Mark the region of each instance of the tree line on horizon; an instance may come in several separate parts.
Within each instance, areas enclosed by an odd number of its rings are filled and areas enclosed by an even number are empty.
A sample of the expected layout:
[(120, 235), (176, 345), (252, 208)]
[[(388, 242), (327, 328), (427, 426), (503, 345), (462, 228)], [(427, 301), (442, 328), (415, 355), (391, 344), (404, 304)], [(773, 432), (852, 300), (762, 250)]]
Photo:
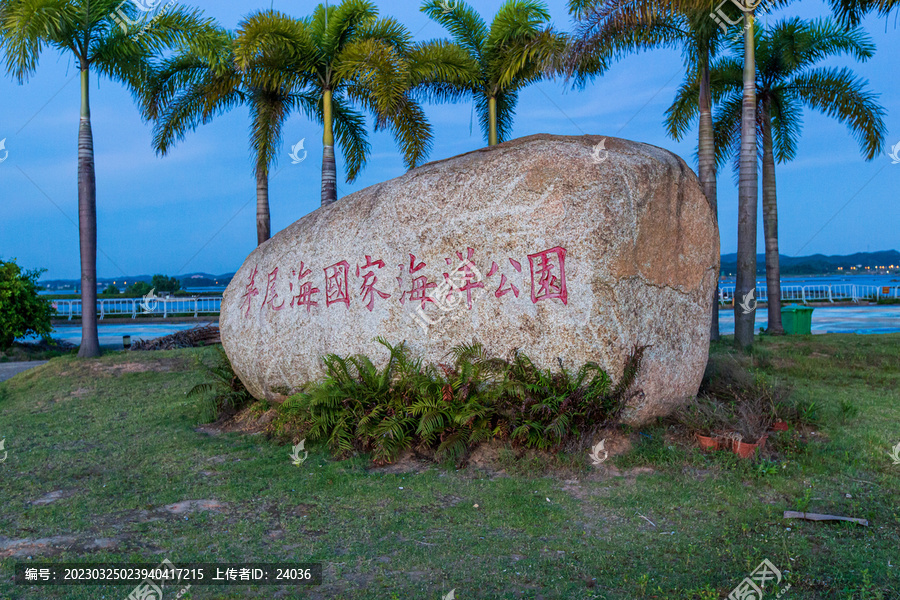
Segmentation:
[[(680, 141), (697, 122), (699, 181), (717, 214), (717, 171), (733, 163), (739, 190), (738, 249), (736, 295), (744, 296), (755, 289), (758, 176), (761, 163), (763, 212), (770, 333), (781, 334), (775, 165), (795, 158), (804, 108), (818, 111), (846, 124), (869, 161), (884, 149), (884, 111), (866, 82), (849, 70), (817, 66), (828, 57), (846, 54), (862, 62), (874, 55), (875, 45), (858, 23), (872, 11), (886, 17), (899, 0), (829, 0), (834, 17), (807, 21), (789, 17), (768, 28), (756, 28), (751, 5), (707, 0), (568, 0), (573, 32), (556, 31), (543, 0), (506, 0), (489, 23), (463, 0), (426, 0), (420, 10), (446, 30), (450, 38), (420, 42), (397, 19), (381, 16), (371, 0), (341, 0), (337, 5), (321, 4), (301, 19), (272, 9), (250, 12), (232, 32), (196, 10), (176, 4), (150, 15), (120, 0), (0, 0), (0, 46), (7, 73), (22, 84), (36, 71), (42, 52), (49, 48), (74, 59), (81, 75), (78, 147), (78, 187), (82, 306), (96, 305), (96, 190), (89, 92), (91, 72), (119, 82), (131, 90), (143, 118), (153, 125), (152, 147), (162, 156), (199, 126), (238, 106), (248, 108), (257, 193), (257, 237), (260, 244), (270, 238), (269, 173), (282, 142), (282, 128), (289, 115), (299, 113), (323, 127), (322, 207), (337, 201), (335, 144), (344, 156), (346, 181), (352, 182), (365, 166), (369, 152), (367, 115), (377, 131), (389, 130), (408, 169), (423, 163), (435, 142), (423, 105), (472, 100), (486, 144), (493, 146), (510, 138), (520, 90), (540, 80), (555, 79), (582, 89), (627, 54), (658, 48), (678, 48), (684, 56), (685, 77), (664, 119), (670, 136)], [(96, 311), (84, 310), (80, 357), (100, 355)], [(735, 306), (735, 343), (743, 349), (752, 345), (756, 311), (745, 314)], [(711, 338), (718, 339), (718, 289), (709, 301), (713, 317)], [(787, 0), (762, 0), (755, 11), (784, 7)], [(732, 27), (723, 27), (714, 15), (726, 16)]]

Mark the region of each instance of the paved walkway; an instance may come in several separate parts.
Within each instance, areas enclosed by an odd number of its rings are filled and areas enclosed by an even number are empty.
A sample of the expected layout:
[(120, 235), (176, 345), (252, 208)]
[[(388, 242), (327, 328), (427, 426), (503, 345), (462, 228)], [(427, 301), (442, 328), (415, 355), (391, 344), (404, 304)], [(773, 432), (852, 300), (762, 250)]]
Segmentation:
[(0, 363), (0, 382), (7, 380), (17, 374), (27, 370), (47, 363), (49, 361), (24, 361), (22, 362), (12, 362)]

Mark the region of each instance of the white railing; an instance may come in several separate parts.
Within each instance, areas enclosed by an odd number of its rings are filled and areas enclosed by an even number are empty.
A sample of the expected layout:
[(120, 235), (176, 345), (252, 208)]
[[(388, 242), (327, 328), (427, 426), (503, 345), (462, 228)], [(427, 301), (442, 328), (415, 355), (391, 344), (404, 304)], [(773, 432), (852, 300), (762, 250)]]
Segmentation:
[[(139, 315), (150, 315), (166, 318), (173, 314), (200, 316), (199, 315), (220, 314), (222, 296), (206, 297), (180, 297), (160, 298), (147, 302), (142, 298), (97, 298), (97, 312), (100, 319), (110, 316), (129, 316), (134, 319)], [(828, 302), (845, 301), (858, 302), (862, 300), (900, 299), (900, 286), (869, 286), (850, 284), (833, 285), (781, 286), (781, 301), (803, 302)], [(52, 300), (57, 317), (64, 317), (69, 320), (82, 314), (82, 300)], [(735, 286), (721, 286), (719, 290), (719, 301), (723, 304), (730, 304), (734, 302)], [(757, 301), (764, 303), (767, 299), (767, 289), (763, 287), (757, 289), (754, 296)]]
[[(863, 300), (900, 299), (900, 286), (880, 286), (845, 284), (833, 285), (781, 286), (781, 300), (807, 303), (811, 301), (816, 302), (827, 302), (844, 301), (859, 302)], [(734, 302), (735, 286), (724, 286), (719, 288), (719, 299), (721, 304), (730, 304)], [(754, 297), (761, 302), (767, 299), (767, 288), (757, 288)]]
[[(202, 314), (219, 314), (221, 307), (222, 297), (173, 297), (169, 298), (158, 298), (147, 302), (142, 298), (118, 298), (114, 299), (98, 298), (97, 303), (97, 314), (101, 320), (109, 316), (129, 316), (134, 319), (139, 315), (151, 315), (166, 318), (174, 314), (198, 316)], [(82, 300), (53, 300), (52, 304), (57, 311), (56, 317), (65, 317), (69, 320), (82, 315)]]

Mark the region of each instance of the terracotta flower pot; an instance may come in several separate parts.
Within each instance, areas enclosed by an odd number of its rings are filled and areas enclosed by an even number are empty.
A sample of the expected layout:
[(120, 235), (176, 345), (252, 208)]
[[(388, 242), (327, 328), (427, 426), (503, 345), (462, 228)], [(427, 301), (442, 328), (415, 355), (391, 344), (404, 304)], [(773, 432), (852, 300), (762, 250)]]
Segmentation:
[(768, 435), (765, 435), (759, 439), (757, 443), (748, 443), (741, 441), (735, 440), (732, 447), (733, 452), (743, 458), (749, 458), (753, 456), (759, 448), (761, 451), (765, 446)]
[(720, 442), (718, 438), (700, 435), (699, 432), (695, 434), (699, 445), (701, 449), (706, 450), (718, 450), (720, 446)]
[(787, 423), (783, 421), (777, 421), (773, 423), (772, 428), (775, 431), (788, 431), (789, 427)]

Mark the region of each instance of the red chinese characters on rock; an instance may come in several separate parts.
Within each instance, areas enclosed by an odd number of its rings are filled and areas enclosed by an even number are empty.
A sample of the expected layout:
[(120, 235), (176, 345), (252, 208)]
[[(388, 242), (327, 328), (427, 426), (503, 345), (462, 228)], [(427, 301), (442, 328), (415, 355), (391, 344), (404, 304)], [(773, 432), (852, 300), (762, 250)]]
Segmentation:
[(341, 261), (324, 269), (325, 279), (326, 307), (339, 302), (344, 304), (349, 308), (349, 293), (348, 282), (349, 264), (345, 261)]
[[(373, 310), (376, 294), (383, 299), (389, 298), (390, 294), (381, 291), (374, 287), (378, 280), (375, 272), (371, 270), (362, 274), (363, 280), (360, 290), (364, 304), (370, 312)], [(361, 271), (372, 267), (383, 268), (385, 264), (383, 260), (372, 261), (370, 256), (366, 255), (366, 264), (362, 266), (357, 265), (356, 274), (360, 278)]]
[(528, 256), (531, 269), (531, 297), (533, 304), (543, 300), (558, 299), (567, 305), (567, 292), (565, 276), (565, 264), (566, 249), (558, 246)]
[(415, 256), (410, 253), (409, 274), (411, 278), (411, 289), (403, 291), (403, 276), (404, 264), (399, 265), (401, 275), (397, 279), (401, 289), (399, 300), (402, 305), (407, 300), (412, 302), (419, 301), (423, 310), (425, 306), (425, 302), (434, 302), (434, 299), (429, 296), (429, 290), (438, 286), (435, 282), (428, 282), (427, 276), (421, 275), (417, 277), (412, 277), (413, 274), (419, 271), (426, 266), (426, 262), (415, 263)]
[(294, 286), (294, 282), (289, 283), (292, 296), (290, 304), (291, 308), (305, 306), (309, 314), (312, 306), (318, 306), (318, 302), (313, 300), (313, 296), (321, 291), (313, 286), (312, 282), (308, 281), (301, 281), (311, 274), (311, 269), (304, 269), (304, 264), (301, 260), (299, 272), (292, 270), (291, 274), (292, 278), (296, 276), (298, 288), (298, 293), (293, 296)]
[[(466, 308), (472, 310), (474, 289), (485, 288), (485, 279), (500, 274), (500, 282), (493, 294), (498, 299), (510, 293), (517, 299), (521, 291), (514, 282), (515, 273), (522, 273), (522, 263), (510, 256), (499, 264), (492, 260), (490, 269), (484, 277), (472, 261), (476, 250), (468, 246), (465, 257), (457, 250), (456, 255), (461, 263), (450, 273), (443, 273), (443, 282), (439, 285), (429, 280), (422, 270), (428, 266), (424, 261), (417, 262), (415, 255), (410, 252), (408, 267), (400, 263), (400, 276), (397, 277), (400, 303), (409, 302), (423, 310), (428, 301), (446, 310), (452, 309), (456, 303), (449, 304), (449, 297), (465, 292)], [(560, 246), (527, 255), (530, 267), (532, 303), (557, 299), (567, 306), (568, 298), (565, 267), (566, 249)], [(289, 285), (289, 308), (305, 308), (308, 314), (320, 303), (316, 296), (320, 291), (312, 280), (312, 270), (301, 260), (299, 270), (291, 270)], [(350, 308), (350, 265), (346, 259), (324, 268), (325, 307), (340, 303)], [(356, 265), (356, 276), (362, 279), (359, 292), (364, 307), (373, 312), (377, 298), (384, 300), (390, 298), (391, 294), (375, 286), (379, 283), (378, 270), (385, 268), (385, 262), (365, 254), (365, 263)], [(261, 308), (279, 312), (285, 307), (286, 299), (280, 298), (276, 289), (280, 267), (275, 267), (268, 273)], [(247, 317), (251, 311), (253, 298), (259, 295), (257, 284), (258, 266), (254, 266), (244, 287), (239, 310)], [(446, 259), (448, 265), (454, 264), (451, 257)]]
[(276, 305), (275, 302), (278, 298), (278, 294), (275, 290), (275, 286), (277, 281), (278, 267), (275, 267), (268, 275), (266, 290), (263, 302), (263, 307), (267, 306), (271, 309), (277, 311), (281, 310), (284, 306), (284, 300), (282, 300), (280, 304)]
[[(452, 275), (462, 274), (462, 277), (459, 283), (452, 281), (451, 273), (443, 273), (445, 284), (450, 285), (451, 289), (457, 289), (461, 292), (466, 292), (466, 301), (467, 309), (471, 310), (472, 306), (472, 289), (484, 288), (484, 283), (481, 279), (481, 273), (478, 272), (473, 261), (474, 249), (468, 246), (467, 251), (467, 255), (465, 259), (460, 251), (455, 252), (461, 262), (459, 266), (453, 271)], [(452, 258), (446, 258), (447, 265), (452, 264)]]
[[(506, 288), (508, 280), (505, 274), (501, 273), (501, 280), (497, 290), (494, 293), (495, 297), (499, 298), (508, 293), (512, 292), (516, 298), (519, 296), (519, 289), (509, 281), (509, 285)], [(521, 263), (512, 258), (507, 258), (510, 264), (518, 273), (522, 271)], [(498, 271), (499, 267), (496, 262), (492, 262), (491, 270), (487, 273), (487, 277), (491, 277)]]
[(259, 269), (255, 266), (249, 278), (249, 282), (246, 284), (244, 293), (242, 296), (242, 301), (240, 307), (242, 310), (246, 304), (246, 309), (243, 316), (247, 317), (250, 311), (252, 298), (258, 295), (258, 290), (255, 284), (255, 278)]

